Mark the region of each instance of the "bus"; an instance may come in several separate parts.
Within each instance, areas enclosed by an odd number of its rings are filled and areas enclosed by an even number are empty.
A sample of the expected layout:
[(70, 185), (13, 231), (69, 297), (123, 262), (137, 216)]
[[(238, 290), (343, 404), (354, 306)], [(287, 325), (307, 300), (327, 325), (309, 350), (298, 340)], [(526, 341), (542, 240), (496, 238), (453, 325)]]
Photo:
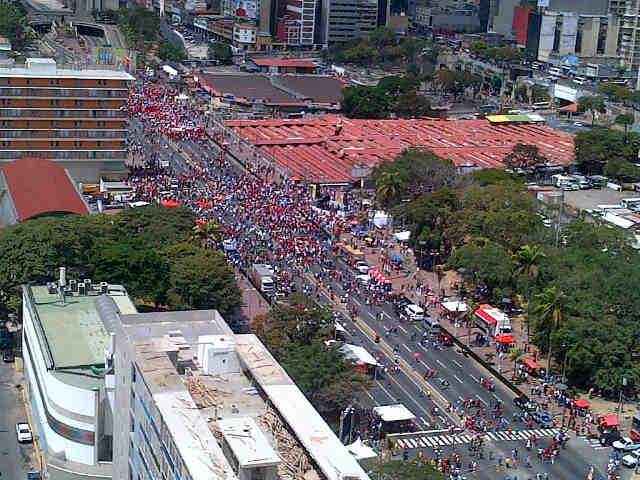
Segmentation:
[(637, 198), (626, 198), (622, 199), (620, 204), (622, 208), (627, 209), (632, 209), (640, 207), (640, 198), (635, 197)]
[(552, 108), (550, 102), (537, 102), (533, 104), (532, 107), (535, 110), (544, 110)]

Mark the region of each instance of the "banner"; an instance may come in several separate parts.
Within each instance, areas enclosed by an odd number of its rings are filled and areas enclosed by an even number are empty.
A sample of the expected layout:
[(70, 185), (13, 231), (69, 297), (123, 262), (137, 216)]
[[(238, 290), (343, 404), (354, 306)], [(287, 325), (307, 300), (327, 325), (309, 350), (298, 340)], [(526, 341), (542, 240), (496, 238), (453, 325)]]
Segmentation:
[(126, 71), (130, 73), (136, 71), (136, 57), (134, 51), (119, 48), (107, 47), (93, 47), (91, 50), (91, 56), (92, 60), (95, 65), (104, 65), (117, 66), (121, 67)]

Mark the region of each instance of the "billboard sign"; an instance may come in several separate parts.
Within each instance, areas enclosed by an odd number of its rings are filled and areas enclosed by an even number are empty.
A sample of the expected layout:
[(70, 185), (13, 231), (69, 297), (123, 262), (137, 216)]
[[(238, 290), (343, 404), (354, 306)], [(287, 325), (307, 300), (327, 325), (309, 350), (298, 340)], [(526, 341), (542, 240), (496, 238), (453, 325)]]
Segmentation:
[(91, 50), (91, 58), (94, 65), (106, 65), (123, 67), (128, 72), (135, 72), (136, 68), (136, 61), (135, 52), (124, 49), (109, 47), (93, 47)]
[(250, 19), (256, 19), (258, 15), (258, 8), (257, 1), (253, 0), (236, 0), (236, 15), (242, 17)]

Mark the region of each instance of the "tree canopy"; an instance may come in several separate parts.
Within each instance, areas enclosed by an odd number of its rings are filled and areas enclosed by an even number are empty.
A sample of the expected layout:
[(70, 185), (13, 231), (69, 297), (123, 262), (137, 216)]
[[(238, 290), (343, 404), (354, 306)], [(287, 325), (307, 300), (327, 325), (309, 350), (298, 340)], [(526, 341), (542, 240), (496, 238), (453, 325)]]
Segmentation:
[(392, 113), (399, 117), (408, 118), (425, 116), (431, 113), (431, 105), (426, 98), (418, 93), (420, 82), (416, 77), (408, 76), (388, 76), (380, 80), (377, 86), (373, 87), (361, 86), (351, 86), (342, 90), (342, 106), (346, 115), (352, 118), (386, 118)]
[(230, 314), (240, 303), (240, 295), (233, 274), (218, 251), (201, 249), (197, 244), (185, 245), (194, 222), (193, 216), (185, 209), (149, 206), (126, 210), (116, 215), (42, 217), (0, 229), (0, 290), (6, 293), (0, 301), (0, 313), (18, 312), (21, 307), (21, 284), (41, 285), (58, 277), (58, 267), (66, 266), (69, 278), (90, 278), (124, 285), (135, 302), (161, 309), (217, 308), (223, 315)]
[(27, 14), (25, 9), (20, 2), (14, 1), (9, 2), (0, 3), (0, 31), (10, 42), (13, 50), (21, 51), (29, 45), (31, 39), (29, 34)]
[(228, 64), (232, 63), (232, 56), (233, 58), (232, 50), (230, 45), (226, 43), (221, 41), (209, 43), (207, 54), (209, 59), (215, 59), (219, 61), (223, 64)]
[(315, 303), (311, 297), (297, 294), (289, 297), (286, 304), (278, 304), (263, 316), (256, 318), (253, 325), (253, 330), (265, 344), (274, 357), (284, 368), (304, 394), (319, 412), (332, 421), (336, 421), (339, 410), (351, 403), (356, 395), (368, 385), (369, 378), (354, 370), (352, 362), (345, 359), (340, 350), (326, 346), (324, 342), (330, 335), (333, 328), (333, 322), (329, 311)]
[(157, 54), (160, 59), (164, 61), (181, 62), (188, 56), (184, 48), (173, 45), (171, 42), (165, 40), (160, 42), (158, 46)]

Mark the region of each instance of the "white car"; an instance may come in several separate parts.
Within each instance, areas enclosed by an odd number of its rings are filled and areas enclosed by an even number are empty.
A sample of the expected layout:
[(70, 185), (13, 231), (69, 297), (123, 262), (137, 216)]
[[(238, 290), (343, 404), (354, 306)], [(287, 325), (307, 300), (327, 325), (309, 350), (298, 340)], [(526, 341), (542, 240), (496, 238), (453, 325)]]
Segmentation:
[(367, 274), (369, 269), (369, 267), (367, 263), (362, 261), (358, 261), (355, 265), (355, 269), (362, 274)]
[(640, 442), (632, 440), (628, 437), (625, 437), (621, 439), (616, 441), (612, 445), (614, 449), (626, 452), (632, 451), (636, 450), (640, 448)]
[(32, 442), (32, 433), (29, 424), (25, 422), (21, 422), (16, 424), (16, 429), (17, 439), (19, 443), (28, 442)]
[(358, 281), (365, 285), (368, 285), (370, 281), (370, 276), (367, 274), (360, 274), (362, 275), (358, 275), (355, 277), (357, 281)]
[(640, 449), (636, 450), (635, 450), (628, 454), (622, 457), (622, 464), (630, 468), (634, 468), (638, 465), (638, 461), (640, 457)]

